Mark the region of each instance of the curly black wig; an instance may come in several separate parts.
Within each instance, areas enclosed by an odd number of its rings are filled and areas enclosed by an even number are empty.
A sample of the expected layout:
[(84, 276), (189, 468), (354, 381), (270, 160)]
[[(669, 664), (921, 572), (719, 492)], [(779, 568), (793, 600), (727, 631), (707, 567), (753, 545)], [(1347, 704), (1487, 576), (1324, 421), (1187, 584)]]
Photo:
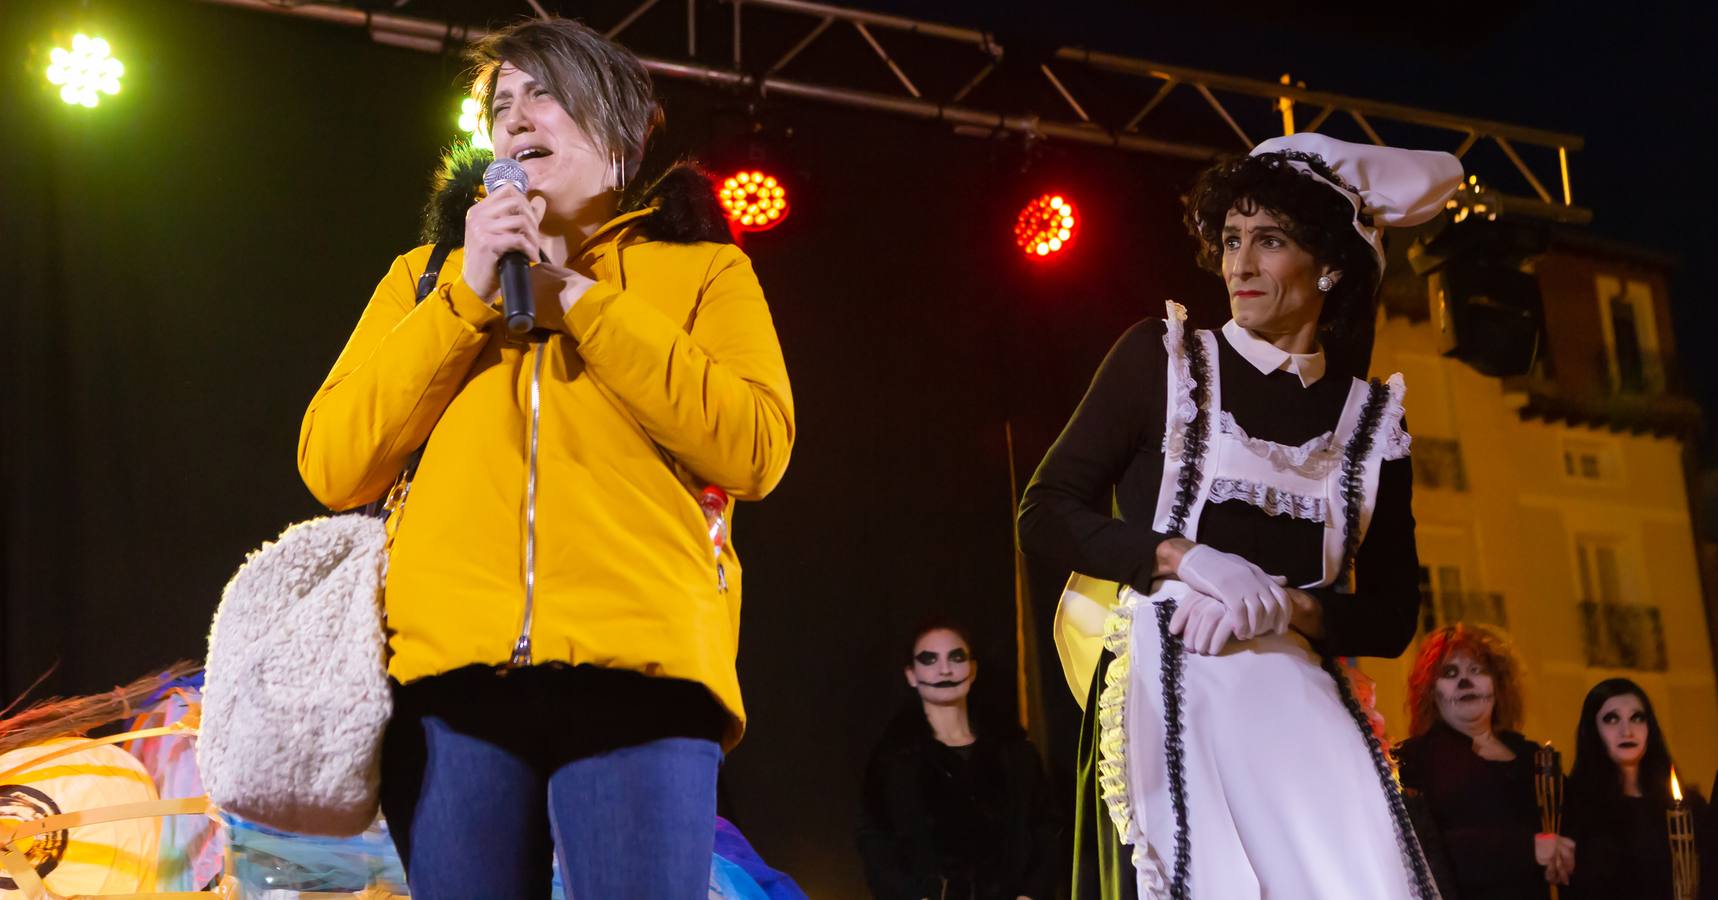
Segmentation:
[[(1358, 331), (1370, 320), (1381, 272), (1369, 244), (1354, 230), (1354, 204), (1329, 184), (1349, 187), (1315, 154), (1285, 151), (1225, 159), (1201, 173), (1186, 202), (1185, 224), (1200, 244), (1198, 260), (1202, 268), (1220, 274), (1223, 251), (1222, 232), (1227, 214), (1233, 209), (1249, 216), (1262, 208), (1278, 218), (1291, 239), (1310, 252), (1318, 264), (1331, 266), (1343, 274), (1326, 296), (1319, 325), (1326, 338), (1346, 338)], [(1326, 185), (1288, 162), (1301, 161), (1331, 183)], [(1370, 225), (1370, 218), (1362, 214), (1361, 222)]]

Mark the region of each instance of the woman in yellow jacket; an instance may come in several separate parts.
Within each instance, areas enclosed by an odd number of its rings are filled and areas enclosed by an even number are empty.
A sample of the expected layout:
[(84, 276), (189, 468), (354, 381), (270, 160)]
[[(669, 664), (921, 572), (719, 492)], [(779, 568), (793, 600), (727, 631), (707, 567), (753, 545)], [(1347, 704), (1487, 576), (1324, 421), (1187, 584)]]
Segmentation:
[[(415, 896), (548, 896), (551, 851), (558, 853), (571, 895), (583, 898), (703, 898), (708, 883), (719, 756), (739, 739), (745, 721), (735, 671), (742, 576), (731, 547), (716, 548), (699, 498), (708, 485), (746, 501), (764, 497), (784, 474), (795, 432), (788, 378), (767, 306), (748, 259), (729, 240), (706, 178), (678, 167), (643, 191), (633, 183), (658, 110), (646, 72), (635, 56), (569, 19), (526, 21), (477, 44), (473, 94), (482, 102), (498, 157), (517, 158), (528, 176), (528, 193), (503, 186), (468, 208), (462, 248), (448, 256), (433, 290), (414, 307), (415, 286), (432, 252), (427, 245), (396, 259), (304, 418), (299, 445), (299, 471), (315, 496), (333, 509), (353, 508), (381, 497), (419, 445), (425, 448), (405, 505), (395, 515), (385, 598), (396, 706), (383, 751), (383, 802)], [(509, 338), (499, 306), (498, 258), (514, 250), (530, 259), (538, 329), (525, 340)]]

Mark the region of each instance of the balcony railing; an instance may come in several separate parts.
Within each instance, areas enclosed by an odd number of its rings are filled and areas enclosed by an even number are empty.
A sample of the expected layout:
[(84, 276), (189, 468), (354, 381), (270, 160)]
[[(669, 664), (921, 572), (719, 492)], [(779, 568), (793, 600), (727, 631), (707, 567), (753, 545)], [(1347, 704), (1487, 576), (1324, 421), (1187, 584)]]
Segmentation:
[(1459, 440), (1416, 435), (1413, 440), (1411, 456), (1415, 489), (1441, 489), (1463, 492), (1468, 491), (1468, 483)]
[(1668, 667), (1662, 624), (1658, 608), (1648, 605), (1584, 601), (1577, 604), (1581, 619), (1586, 663), (1592, 667), (1664, 672)]

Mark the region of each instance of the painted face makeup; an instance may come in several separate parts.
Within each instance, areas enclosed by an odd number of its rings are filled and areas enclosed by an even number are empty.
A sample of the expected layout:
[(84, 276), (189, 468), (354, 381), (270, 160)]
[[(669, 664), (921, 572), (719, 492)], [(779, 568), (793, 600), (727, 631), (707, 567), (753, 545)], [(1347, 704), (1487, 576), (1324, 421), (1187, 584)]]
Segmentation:
[(946, 629), (935, 629), (921, 636), (915, 644), (913, 659), (905, 674), (909, 684), (915, 688), (926, 703), (953, 704), (965, 701), (975, 675), (976, 666), (970, 650), (958, 634)]
[(1612, 760), (1619, 766), (1637, 766), (1644, 754), (1650, 728), (1641, 699), (1633, 694), (1622, 694), (1606, 701), (1598, 710), (1596, 725)]
[(1493, 675), (1488, 668), (1465, 651), (1458, 651), (1445, 658), (1439, 669), (1435, 687), (1437, 705), (1440, 715), (1449, 726), (1465, 733), (1489, 726), (1495, 702)]
[[(943, 655), (931, 650), (927, 650), (917, 653), (914, 658), (915, 667), (935, 668), (944, 658), (951, 666), (968, 662), (970, 658), (966, 650), (962, 647), (957, 647)], [(934, 687), (946, 688), (955, 687), (963, 683), (965, 679), (928, 682), (929, 686)]]

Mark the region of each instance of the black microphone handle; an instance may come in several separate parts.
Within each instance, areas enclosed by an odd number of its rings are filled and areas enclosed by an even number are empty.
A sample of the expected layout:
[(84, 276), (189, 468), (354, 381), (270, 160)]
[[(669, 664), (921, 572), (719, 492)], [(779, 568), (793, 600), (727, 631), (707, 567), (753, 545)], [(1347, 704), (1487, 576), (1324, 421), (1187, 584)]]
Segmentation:
[(503, 310), (508, 331), (519, 336), (535, 329), (535, 307), (529, 275), (529, 264), (525, 256), (516, 250), (502, 255), (499, 265), (499, 273), (503, 296)]

